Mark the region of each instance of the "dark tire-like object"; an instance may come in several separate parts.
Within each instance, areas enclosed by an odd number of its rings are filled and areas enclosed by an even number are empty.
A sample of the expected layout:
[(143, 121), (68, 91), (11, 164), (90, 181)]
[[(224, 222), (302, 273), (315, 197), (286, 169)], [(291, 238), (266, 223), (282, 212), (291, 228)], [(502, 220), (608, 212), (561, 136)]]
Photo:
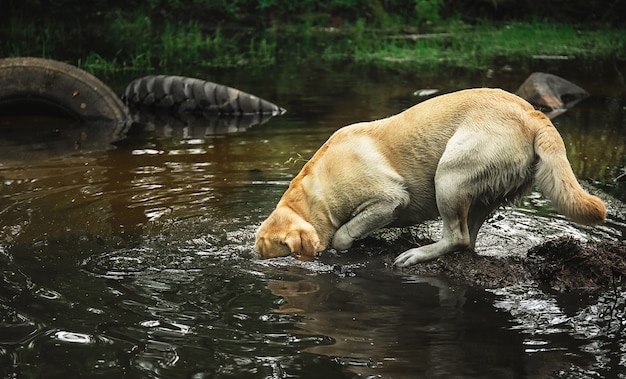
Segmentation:
[(92, 75), (74, 66), (54, 60), (28, 57), (0, 59), (0, 115), (50, 115), (70, 117), (82, 122), (102, 121), (122, 123), (131, 122), (128, 109), (118, 96), (106, 85)]
[(266, 114), (274, 116), (284, 114), (285, 110), (277, 105), (253, 95), (227, 86), (199, 79), (180, 76), (155, 75), (143, 77), (133, 80), (126, 88), (123, 99), (127, 104), (140, 108), (152, 108), (168, 110), (176, 112), (186, 112), (222, 115), (230, 115), (239, 114), (243, 115), (260, 114)]

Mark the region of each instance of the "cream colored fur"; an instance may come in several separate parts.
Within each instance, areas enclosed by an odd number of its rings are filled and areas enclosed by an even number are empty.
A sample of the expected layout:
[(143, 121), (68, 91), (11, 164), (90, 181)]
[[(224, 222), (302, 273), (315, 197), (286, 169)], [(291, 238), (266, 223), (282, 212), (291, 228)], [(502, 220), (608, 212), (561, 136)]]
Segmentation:
[(427, 261), (451, 252), (474, 248), (478, 230), (488, 215), (500, 205), (524, 193), (534, 183), (550, 199), (557, 210), (575, 222), (590, 224), (603, 222), (607, 211), (601, 200), (584, 192), (577, 181), (568, 162), (563, 141), (549, 119), (522, 99), (505, 91), (494, 89), (471, 89), (440, 96), (421, 103), (401, 113), (385, 119), (346, 126), (334, 133), (294, 178), (275, 209), (259, 228), (256, 235), (256, 250), (266, 258), (292, 254), (311, 257), (330, 247), (340, 250), (348, 249), (353, 242), (382, 227), (415, 224), (441, 216), (443, 223), (443, 238), (436, 243), (408, 250), (397, 257), (395, 264), (402, 266)]

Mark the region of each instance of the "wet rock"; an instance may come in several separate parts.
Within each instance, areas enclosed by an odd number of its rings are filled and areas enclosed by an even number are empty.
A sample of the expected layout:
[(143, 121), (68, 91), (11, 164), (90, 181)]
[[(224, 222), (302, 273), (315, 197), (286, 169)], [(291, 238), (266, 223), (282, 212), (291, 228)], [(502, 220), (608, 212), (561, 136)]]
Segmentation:
[(588, 92), (574, 84), (566, 80), (555, 75), (537, 72), (530, 75), (518, 89), (515, 94), (526, 100), (534, 106), (545, 113), (548, 117), (553, 118), (564, 112), (585, 98), (589, 96)]
[(555, 240), (546, 242), (529, 250), (525, 264), (532, 278), (540, 284), (548, 286), (552, 289), (560, 292), (578, 290), (593, 292), (613, 288), (622, 285), (626, 274), (626, 241), (608, 241), (583, 243), (577, 240), (569, 238), (560, 238)]

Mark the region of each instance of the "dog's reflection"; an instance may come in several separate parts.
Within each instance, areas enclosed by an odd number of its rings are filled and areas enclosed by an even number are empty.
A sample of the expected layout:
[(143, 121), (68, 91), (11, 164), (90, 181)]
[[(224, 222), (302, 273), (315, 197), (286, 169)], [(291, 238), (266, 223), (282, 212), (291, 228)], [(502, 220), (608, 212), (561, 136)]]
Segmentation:
[(319, 293), (320, 287), (317, 283), (307, 280), (290, 281), (282, 280), (272, 280), (268, 283), (268, 287), (274, 295), (280, 296), (286, 299), (286, 303), (281, 305), (277, 311), (281, 313), (290, 313), (301, 314), (306, 312), (306, 309), (310, 307), (310, 304), (305, 304), (310, 302), (308, 295), (312, 296), (317, 293)]
[[(563, 365), (563, 354), (558, 352), (546, 353), (541, 368), (523, 352), (523, 336), (499, 325), (506, 325), (511, 321), (506, 314), (491, 311), (491, 301), (479, 298), (478, 290), (472, 289), (468, 299), (468, 287), (456, 285), (440, 277), (410, 276), (392, 279), (388, 277), (338, 277), (332, 274), (295, 277), (290, 280), (272, 280), (267, 284), (272, 293), (285, 299), (276, 311), (303, 316), (296, 333), (331, 337), (334, 343), (305, 348), (305, 352), (333, 357), (352, 371), (364, 376), (380, 375), (396, 378), (445, 378), (474, 377), (479, 373), (488, 373), (490, 377), (518, 377), (522, 372), (528, 377), (544, 377), (547, 369), (553, 370)], [(474, 307), (483, 307), (486, 316), (476, 319), (475, 315), (480, 314), (480, 310)], [(466, 315), (464, 310), (474, 308)]]
[[(329, 336), (335, 341), (330, 345), (320, 345), (304, 349), (307, 352), (331, 356), (360, 374), (369, 375), (374, 373), (399, 377), (415, 377), (412, 373), (420, 372), (431, 377), (446, 377), (459, 371), (456, 366), (463, 364), (458, 340), (462, 337), (457, 325), (462, 316), (462, 307), (465, 301), (464, 290), (450, 285), (437, 278), (409, 278), (402, 284), (384, 281), (370, 282), (357, 278), (337, 278), (332, 275), (319, 275), (313, 278), (303, 278), (299, 280), (276, 280), (269, 282), (268, 287), (276, 295), (283, 297), (285, 301), (276, 312), (304, 315), (305, 319), (300, 328), (299, 333)], [(398, 291), (394, 286), (400, 285), (403, 294)], [(410, 307), (403, 307), (404, 302), (411, 303)]]

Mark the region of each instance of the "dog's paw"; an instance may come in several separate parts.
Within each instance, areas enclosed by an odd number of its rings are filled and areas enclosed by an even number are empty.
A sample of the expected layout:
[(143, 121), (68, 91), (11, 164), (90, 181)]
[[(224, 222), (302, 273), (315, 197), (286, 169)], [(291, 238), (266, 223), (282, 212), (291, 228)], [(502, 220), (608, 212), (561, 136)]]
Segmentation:
[(345, 233), (344, 233), (339, 232), (334, 235), (332, 242), (332, 247), (337, 250), (340, 251), (344, 251), (349, 249), (352, 245), (354, 241), (354, 239), (353, 239)]
[(437, 257), (419, 248), (415, 248), (406, 251), (398, 256), (394, 261), (394, 265), (400, 267), (407, 267), (419, 263), (426, 262), (432, 260)]

